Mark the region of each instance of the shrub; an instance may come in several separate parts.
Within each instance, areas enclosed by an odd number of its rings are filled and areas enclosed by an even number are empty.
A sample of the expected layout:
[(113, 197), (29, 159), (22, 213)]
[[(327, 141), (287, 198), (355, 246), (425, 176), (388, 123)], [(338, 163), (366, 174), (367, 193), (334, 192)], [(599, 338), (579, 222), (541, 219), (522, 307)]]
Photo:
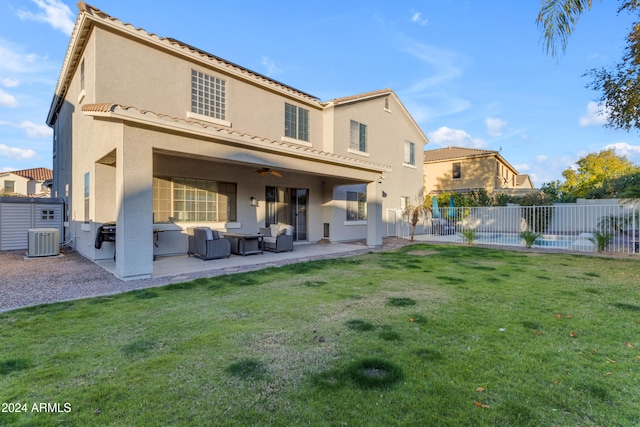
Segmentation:
[(466, 242), (467, 244), (472, 245), (475, 240), (477, 237), (476, 230), (474, 229), (465, 229), (461, 231), (461, 233), (463, 238)]
[(532, 231), (527, 230), (520, 233), (520, 237), (524, 240), (525, 240), (525, 244), (526, 248), (531, 248), (537, 239), (537, 238), (541, 236), (541, 234), (532, 232)]
[(611, 242), (613, 238), (613, 233), (609, 231), (604, 231), (594, 230), (594, 236), (587, 239), (596, 245), (597, 252), (601, 252), (605, 251)]

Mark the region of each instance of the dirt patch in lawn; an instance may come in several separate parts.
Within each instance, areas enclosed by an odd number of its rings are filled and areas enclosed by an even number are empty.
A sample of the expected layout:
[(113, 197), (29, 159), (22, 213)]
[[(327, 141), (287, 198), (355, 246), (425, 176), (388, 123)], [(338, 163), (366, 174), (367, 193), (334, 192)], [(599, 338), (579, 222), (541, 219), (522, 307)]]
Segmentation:
[(414, 250), (416, 251), (411, 251), (407, 252), (407, 255), (418, 256), (424, 256), (437, 255), (438, 253), (438, 251), (432, 250)]

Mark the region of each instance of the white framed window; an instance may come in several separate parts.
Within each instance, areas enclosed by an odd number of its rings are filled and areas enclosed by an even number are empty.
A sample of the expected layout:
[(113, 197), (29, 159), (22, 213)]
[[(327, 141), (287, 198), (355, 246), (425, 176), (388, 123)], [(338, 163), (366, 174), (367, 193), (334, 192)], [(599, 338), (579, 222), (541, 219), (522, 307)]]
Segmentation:
[(191, 83), (191, 112), (200, 115), (214, 118), (222, 121), (226, 120), (226, 81), (222, 79), (212, 76), (196, 70), (192, 70)]
[(346, 218), (347, 221), (367, 221), (367, 206), (366, 193), (362, 192), (357, 192), (347, 191), (347, 195)]
[(181, 222), (234, 222), (237, 218), (237, 185), (233, 183), (199, 179), (153, 177), (153, 213), (154, 223)]
[(415, 166), (415, 145), (414, 143), (409, 141), (405, 141), (404, 144), (404, 158), (403, 162), (406, 164)]
[(309, 142), (309, 110), (290, 104), (285, 103), (285, 137), (296, 139)]
[(351, 120), (350, 123), (350, 149), (356, 151), (367, 152), (367, 125)]

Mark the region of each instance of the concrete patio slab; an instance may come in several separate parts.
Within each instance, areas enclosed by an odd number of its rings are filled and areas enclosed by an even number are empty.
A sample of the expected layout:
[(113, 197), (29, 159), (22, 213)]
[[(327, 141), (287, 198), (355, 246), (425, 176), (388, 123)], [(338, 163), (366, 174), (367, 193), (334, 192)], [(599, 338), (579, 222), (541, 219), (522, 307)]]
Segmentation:
[[(205, 272), (209, 275), (226, 274), (247, 271), (317, 259), (332, 258), (355, 255), (370, 251), (363, 242), (353, 242), (349, 243), (330, 243), (326, 244), (306, 243), (296, 243), (292, 252), (285, 252), (275, 253), (266, 251), (262, 254), (257, 254), (244, 256), (232, 255), (228, 258), (204, 260), (197, 257), (184, 255), (176, 256), (159, 256), (153, 264), (154, 268), (152, 278), (160, 278), (172, 276), (180, 276), (191, 277), (194, 273)], [(115, 262), (112, 260), (96, 261), (96, 263), (109, 272), (115, 274)], [(390, 245), (383, 245), (388, 249)]]

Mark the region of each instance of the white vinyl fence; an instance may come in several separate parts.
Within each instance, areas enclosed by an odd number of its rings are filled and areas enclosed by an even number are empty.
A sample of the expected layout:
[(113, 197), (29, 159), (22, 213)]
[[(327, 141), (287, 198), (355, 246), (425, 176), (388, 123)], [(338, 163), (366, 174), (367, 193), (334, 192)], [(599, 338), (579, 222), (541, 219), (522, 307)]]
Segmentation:
[[(441, 207), (435, 215), (429, 214), (416, 225), (414, 239), (421, 241), (446, 242), (468, 242), (463, 236), (463, 230), (473, 230), (475, 244), (484, 244), (514, 246), (525, 246), (525, 241), (521, 236), (521, 232), (529, 232), (538, 235), (532, 247), (544, 247), (560, 250), (593, 252), (598, 251), (640, 255), (640, 204), (609, 202), (611, 204), (593, 203), (583, 203), (579, 204), (558, 204), (551, 206), (527, 206), (511, 205), (503, 207)], [(396, 227), (397, 237), (410, 239), (412, 227), (407, 217), (398, 212)]]

